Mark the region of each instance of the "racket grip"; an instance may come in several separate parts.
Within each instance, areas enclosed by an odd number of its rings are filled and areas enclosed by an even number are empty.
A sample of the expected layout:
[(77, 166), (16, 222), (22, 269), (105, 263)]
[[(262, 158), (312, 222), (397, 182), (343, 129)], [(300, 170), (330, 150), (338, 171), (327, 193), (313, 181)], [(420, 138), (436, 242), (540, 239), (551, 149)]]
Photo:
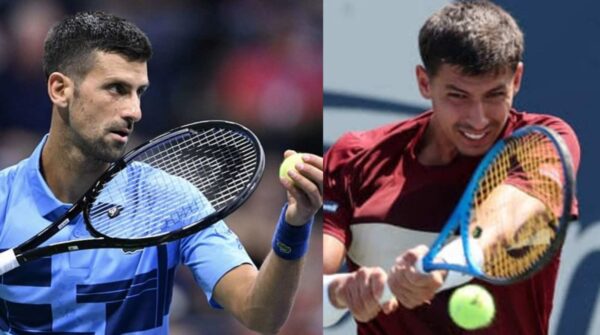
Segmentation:
[(12, 248), (0, 253), (0, 275), (2, 275), (6, 273), (19, 266), (20, 265)]
[[(461, 238), (457, 238), (443, 247), (438, 254), (437, 257), (445, 263), (448, 263), (461, 266), (467, 269), (467, 258), (466, 260), (463, 244)], [(473, 277), (471, 273), (467, 272), (461, 272), (452, 270), (448, 270), (443, 285), (436, 291), (439, 292), (451, 288), (462, 285), (470, 281)], [(478, 267), (481, 267), (483, 260), (483, 253), (479, 246), (474, 242), (471, 246), (470, 260)], [(416, 269), (424, 273), (428, 272), (424, 270), (423, 261), (423, 257), (416, 262)]]
[(379, 304), (382, 305), (387, 302), (393, 299), (394, 297), (394, 296), (390, 289), (388, 283), (387, 285), (387, 281), (384, 285), (384, 288), (381, 296), (379, 299)]
[[(384, 289), (382, 294), (379, 300), (380, 305), (381, 305), (389, 301), (395, 297), (391, 291), (387, 283), (387, 281), (384, 285)], [(423, 257), (420, 257), (415, 263), (415, 267), (418, 272), (422, 274), (429, 274), (424, 270), (423, 265)]]
[(415, 263), (415, 268), (419, 273), (424, 274), (428, 274), (428, 272), (424, 269), (423, 260), (425, 258), (421, 257), (417, 259)]

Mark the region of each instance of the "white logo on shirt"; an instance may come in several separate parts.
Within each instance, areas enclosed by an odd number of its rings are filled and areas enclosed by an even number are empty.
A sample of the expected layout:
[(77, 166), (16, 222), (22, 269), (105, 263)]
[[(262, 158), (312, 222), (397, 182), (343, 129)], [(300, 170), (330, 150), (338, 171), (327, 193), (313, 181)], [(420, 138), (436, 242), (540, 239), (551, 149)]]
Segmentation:
[(339, 206), (336, 202), (330, 201), (325, 201), (323, 204), (323, 209), (325, 212), (334, 213), (336, 212)]

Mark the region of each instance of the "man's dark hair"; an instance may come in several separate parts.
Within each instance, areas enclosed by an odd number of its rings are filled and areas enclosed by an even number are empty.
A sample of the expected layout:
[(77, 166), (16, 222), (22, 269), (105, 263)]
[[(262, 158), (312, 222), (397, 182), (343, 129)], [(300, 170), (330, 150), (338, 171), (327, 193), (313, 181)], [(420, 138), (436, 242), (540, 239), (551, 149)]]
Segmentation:
[(44, 43), (43, 69), (47, 79), (52, 72), (59, 72), (81, 78), (85, 76), (93, 65), (93, 59), (94, 51), (100, 51), (122, 55), (129, 61), (147, 61), (152, 56), (152, 48), (148, 38), (136, 25), (122, 18), (102, 12), (81, 12), (65, 18), (50, 29)]
[(443, 8), (428, 19), (420, 30), (419, 37), (419, 45), (422, 61), (429, 75), (435, 76), (441, 65), (446, 64), (458, 66), (464, 74), (473, 76), (491, 73), (499, 73), (508, 69), (514, 71), (521, 60), (524, 48), (523, 34), (512, 16), (498, 6), (488, 1), (464, 1), (458, 1)]

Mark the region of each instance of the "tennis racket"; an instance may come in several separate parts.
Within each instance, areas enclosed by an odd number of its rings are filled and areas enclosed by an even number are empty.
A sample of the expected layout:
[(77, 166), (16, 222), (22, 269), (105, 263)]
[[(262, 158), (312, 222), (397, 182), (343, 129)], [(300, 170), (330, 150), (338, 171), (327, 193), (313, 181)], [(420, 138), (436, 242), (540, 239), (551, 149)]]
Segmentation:
[[(526, 279), (544, 267), (560, 247), (565, 237), (567, 226), (571, 219), (571, 208), (575, 190), (574, 170), (570, 153), (561, 137), (551, 129), (541, 126), (528, 126), (517, 130), (509, 137), (498, 141), (486, 154), (475, 171), (453, 213), (425, 256), (417, 264), (417, 269), (424, 273), (436, 270), (448, 270), (476, 277), (494, 284), (506, 285)], [(462, 263), (442, 258), (440, 251), (458, 237), (460, 243), (454, 243), (452, 250), (461, 254)], [(386, 302), (393, 296), (386, 284), (380, 303)]]
[[(100, 248), (139, 249), (172, 241), (197, 232), (221, 220), (241, 206), (250, 196), (258, 184), (264, 171), (265, 158), (261, 143), (250, 130), (236, 123), (224, 121), (203, 121), (179, 127), (157, 137), (135, 148), (110, 166), (81, 198), (62, 216), (33, 237), (15, 248), (0, 253), (0, 275), (5, 273), (25, 263), (47, 256), (71, 251)], [(80, 216), (92, 238), (67, 241), (41, 246), (47, 240)]]

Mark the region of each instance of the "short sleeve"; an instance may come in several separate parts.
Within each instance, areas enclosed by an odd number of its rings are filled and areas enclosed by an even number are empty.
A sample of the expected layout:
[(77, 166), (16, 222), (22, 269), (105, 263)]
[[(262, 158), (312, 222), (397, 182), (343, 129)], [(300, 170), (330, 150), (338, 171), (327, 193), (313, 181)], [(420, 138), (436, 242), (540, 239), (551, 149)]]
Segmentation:
[(212, 299), (213, 291), (216, 284), (225, 274), (242, 264), (253, 264), (248, 254), (237, 236), (223, 221), (219, 221), (211, 226), (195, 234), (185, 238), (181, 242), (181, 247), (182, 263), (189, 267), (192, 272), (197, 283), (203, 290), (211, 306), (215, 308), (222, 308), (219, 304)]
[(15, 167), (9, 168), (0, 171), (0, 231), (2, 231), (4, 226), (4, 219), (6, 215), (7, 208), (9, 195), (10, 185), (12, 185), (15, 173)]
[(338, 239), (346, 245), (349, 245), (349, 227), (353, 212), (351, 198), (350, 200), (352, 180), (354, 176), (354, 163), (357, 155), (361, 150), (359, 144), (359, 138), (353, 133), (348, 133), (341, 137), (324, 155), (324, 201), (323, 205), (324, 221), (323, 233), (330, 235)]
[[(564, 142), (570, 155), (574, 173), (576, 177), (580, 164), (581, 153), (580, 146), (576, 133), (569, 124), (560, 118), (555, 116), (544, 114), (538, 114), (532, 113), (528, 114), (524, 113), (525, 117), (518, 126), (519, 127), (534, 124), (544, 126), (551, 129), (557, 133)], [(578, 202), (576, 197), (574, 197), (571, 209), (571, 214), (574, 219), (578, 217)], [(520, 186), (519, 181), (514, 182), (515, 186)]]
[[(564, 141), (567, 147), (570, 154), (573, 167), (575, 177), (579, 169), (580, 163), (581, 154), (580, 145), (577, 137), (574, 131), (571, 126), (561, 119), (557, 117), (553, 117), (545, 121), (543, 125), (550, 128), (559, 134)], [(577, 218), (579, 213), (578, 208), (578, 202), (576, 198), (575, 198), (572, 205), (571, 213), (573, 218)]]
[(561, 119), (557, 118), (551, 118), (545, 125), (558, 133), (562, 137), (566, 144), (571, 155), (573, 166), (576, 173), (579, 169), (581, 152), (580, 151), (580, 145), (577, 137), (574, 131), (571, 126)]

